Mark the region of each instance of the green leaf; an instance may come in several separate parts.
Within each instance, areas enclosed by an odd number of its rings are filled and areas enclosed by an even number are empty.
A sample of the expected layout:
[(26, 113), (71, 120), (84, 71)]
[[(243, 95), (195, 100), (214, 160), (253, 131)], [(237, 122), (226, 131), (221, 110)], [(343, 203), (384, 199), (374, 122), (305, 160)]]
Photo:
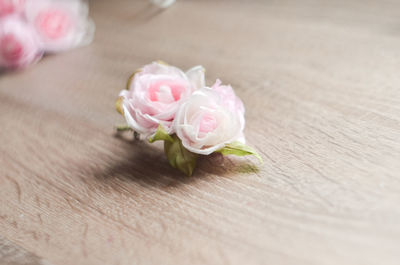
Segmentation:
[(231, 155), (242, 156), (253, 155), (261, 162), (259, 163), (263, 163), (263, 161), (260, 155), (252, 148), (240, 142), (237, 141), (229, 144), (228, 144), (223, 148), (217, 151), (218, 152), (224, 155)]
[(133, 129), (128, 125), (116, 125), (115, 127), (118, 132), (128, 131), (132, 131)]
[(187, 150), (182, 144), (181, 140), (175, 135), (172, 136), (173, 142), (167, 141), (164, 142), (164, 150), (169, 162), (172, 167), (176, 168), (184, 173), (188, 176), (192, 175), (195, 167), (198, 155)]
[(149, 138), (149, 142), (152, 143), (156, 141), (163, 140), (168, 142), (172, 142), (174, 141), (172, 137), (168, 134), (162, 126), (160, 123), (159, 125), (156, 132), (154, 136)]

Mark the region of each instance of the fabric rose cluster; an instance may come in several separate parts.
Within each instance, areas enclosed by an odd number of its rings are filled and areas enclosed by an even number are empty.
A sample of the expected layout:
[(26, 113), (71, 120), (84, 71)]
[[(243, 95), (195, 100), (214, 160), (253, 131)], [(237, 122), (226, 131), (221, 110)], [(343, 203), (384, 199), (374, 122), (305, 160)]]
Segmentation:
[(94, 31), (94, 24), (88, 17), (88, 4), (80, 0), (0, 0), (0, 68), (22, 68), (38, 61), (44, 53), (54, 53), (70, 49), (90, 43), (92, 39)]
[(115, 107), (125, 118), (128, 125), (118, 128), (121, 130), (128, 129), (145, 136), (151, 143), (158, 140), (164, 140), (164, 149), (170, 164), (188, 175), (192, 175), (198, 155), (208, 155), (214, 152), (218, 152), (225, 155), (230, 154), (242, 156), (247, 155), (254, 155), (261, 160), (260, 156), (251, 148), (245, 145), (245, 138), (243, 132), (245, 125), (245, 110), (242, 102), (230, 85), (223, 85), (219, 79), (212, 87), (205, 86), (205, 69), (201, 66), (196, 66), (185, 72), (176, 67), (167, 64), (163, 62), (153, 62), (134, 73), (128, 80), (127, 88), (121, 91)]

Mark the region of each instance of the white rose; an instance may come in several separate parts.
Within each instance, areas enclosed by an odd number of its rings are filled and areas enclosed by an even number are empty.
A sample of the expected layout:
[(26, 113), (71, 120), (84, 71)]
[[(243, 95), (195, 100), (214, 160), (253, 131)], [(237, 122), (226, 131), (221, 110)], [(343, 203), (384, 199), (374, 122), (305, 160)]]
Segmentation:
[(210, 154), (222, 148), (226, 145), (235, 141), (243, 140), (244, 114), (243, 104), (238, 104), (238, 108), (233, 108), (229, 107), (226, 101), (217, 90), (210, 88), (204, 88), (194, 92), (189, 99), (182, 104), (178, 110), (175, 117), (174, 125), (177, 136), (181, 139), (183, 146), (191, 152), (204, 155)]

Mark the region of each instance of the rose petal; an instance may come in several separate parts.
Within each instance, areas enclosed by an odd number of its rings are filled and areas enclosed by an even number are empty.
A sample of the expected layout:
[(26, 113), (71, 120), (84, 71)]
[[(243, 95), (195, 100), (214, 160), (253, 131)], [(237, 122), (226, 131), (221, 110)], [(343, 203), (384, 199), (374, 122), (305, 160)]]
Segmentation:
[(192, 84), (195, 90), (198, 89), (204, 88), (205, 86), (205, 71), (204, 67), (200, 66), (195, 66), (187, 71), (186, 74), (189, 80)]
[(23, 12), (25, 4), (25, 0), (0, 0), (0, 17), (3, 17), (9, 15), (15, 14), (19, 14)]

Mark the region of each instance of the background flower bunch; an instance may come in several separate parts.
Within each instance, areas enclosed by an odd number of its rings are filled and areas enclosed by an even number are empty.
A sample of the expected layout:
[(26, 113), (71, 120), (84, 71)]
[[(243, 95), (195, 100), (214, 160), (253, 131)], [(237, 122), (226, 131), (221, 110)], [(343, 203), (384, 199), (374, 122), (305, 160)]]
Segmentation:
[(243, 131), (245, 126), (245, 110), (242, 102), (230, 85), (223, 85), (219, 79), (212, 87), (205, 86), (205, 69), (201, 66), (196, 66), (185, 72), (178, 68), (162, 62), (153, 62), (134, 73), (128, 80), (127, 88), (121, 91), (116, 106), (117, 110), (125, 117), (128, 126), (119, 129), (130, 129), (145, 136), (151, 143), (160, 140), (164, 141), (164, 150), (171, 165), (189, 175), (193, 173), (198, 155), (208, 155), (214, 152), (218, 152), (225, 155), (230, 154), (242, 156), (247, 155), (254, 155), (261, 160), (260, 156), (251, 148), (245, 145), (245, 139)]
[(90, 43), (93, 37), (94, 31), (94, 23), (88, 18), (88, 6), (86, 2), (79, 0), (0, 0), (0, 68), (22, 68), (38, 61), (42, 57), (44, 53), (54, 53), (67, 50)]

